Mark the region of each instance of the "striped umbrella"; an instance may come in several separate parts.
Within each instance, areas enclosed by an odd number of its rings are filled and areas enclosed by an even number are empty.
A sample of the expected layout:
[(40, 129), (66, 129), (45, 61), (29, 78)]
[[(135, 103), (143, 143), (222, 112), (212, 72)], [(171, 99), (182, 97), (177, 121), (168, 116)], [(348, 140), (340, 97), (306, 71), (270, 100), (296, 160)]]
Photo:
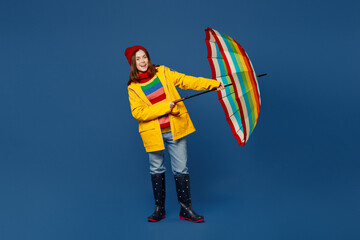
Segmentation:
[(244, 50), (234, 39), (211, 28), (206, 28), (206, 41), (208, 52), (208, 58), (212, 72), (212, 78), (221, 82), (225, 85), (230, 85), (223, 90), (218, 91), (219, 100), (224, 110), (228, 122), (235, 137), (240, 145), (244, 146), (248, 140), (256, 125), (259, 115), (261, 102), (259, 88), (256, 75), (250, 60), (247, 54)]

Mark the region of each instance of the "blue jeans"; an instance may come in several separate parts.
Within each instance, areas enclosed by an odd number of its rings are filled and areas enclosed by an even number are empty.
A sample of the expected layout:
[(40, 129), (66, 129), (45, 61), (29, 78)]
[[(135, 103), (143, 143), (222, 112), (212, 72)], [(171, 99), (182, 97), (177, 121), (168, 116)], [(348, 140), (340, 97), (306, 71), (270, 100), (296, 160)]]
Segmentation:
[[(165, 146), (169, 152), (171, 163), (172, 171), (174, 175), (188, 174), (187, 161), (187, 145), (186, 138), (184, 137), (180, 139), (174, 141), (171, 132), (162, 134)], [(160, 150), (162, 151), (149, 152), (150, 174), (159, 174), (165, 172), (166, 168), (164, 164), (164, 150)]]

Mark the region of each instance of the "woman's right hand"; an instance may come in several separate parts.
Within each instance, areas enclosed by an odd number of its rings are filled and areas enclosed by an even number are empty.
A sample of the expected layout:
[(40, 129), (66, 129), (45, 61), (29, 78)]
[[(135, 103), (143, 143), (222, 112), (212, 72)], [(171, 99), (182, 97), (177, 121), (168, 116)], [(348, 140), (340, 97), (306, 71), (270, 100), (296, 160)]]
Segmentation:
[(176, 103), (174, 101), (170, 101), (169, 103), (171, 110), (175, 107)]
[(169, 105), (171, 109), (171, 110), (170, 114), (174, 116), (178, 115), (180, 112), (172, 112), (174, 107), (175, 107), (178, 102), (183, 101), (183, 99), (178, 99), (180, 100), (171, 101), (170, 100)]

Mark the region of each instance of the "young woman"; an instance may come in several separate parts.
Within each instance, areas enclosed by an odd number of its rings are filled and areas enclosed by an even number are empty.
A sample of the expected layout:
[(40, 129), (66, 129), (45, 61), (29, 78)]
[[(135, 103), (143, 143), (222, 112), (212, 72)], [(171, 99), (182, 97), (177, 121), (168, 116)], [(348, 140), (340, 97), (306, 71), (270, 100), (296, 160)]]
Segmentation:
[(139, 132), (142, 138), (145, 149), (149, 155), (150, 171), (155, 201), (155, 210), (153, 214), (147, 218), (149, 222), (157, 222), (165, 217), (165, 173), (166, 169), (164, 165), (164, 150), (166, 146), (170, 156), (172, 171), (175, 177), (178, 200), (181, 206), (180, 213), (180, 219), (195, 222), (200, 222), (204, 221), (204, 217), (196, 214), (192, 208), (190, 194), (190, 183), (187, 165), (187, 145), (185, 136), (195, 131), (195, 129), (183, 101), (178, 101), (181, 97), (175, 88), (198, 90), (203, 90), (222, 89), (223, 87), (220, 82), (211, 79), (191, 77), (171, 70), (164, 66), (154, 66), (151, 62), (148, 51), (143, 46), (134, 46), (126, 49), (125, 55), (131, 67), (128, 85), (128, 92), (132, 115), (139, 123)]

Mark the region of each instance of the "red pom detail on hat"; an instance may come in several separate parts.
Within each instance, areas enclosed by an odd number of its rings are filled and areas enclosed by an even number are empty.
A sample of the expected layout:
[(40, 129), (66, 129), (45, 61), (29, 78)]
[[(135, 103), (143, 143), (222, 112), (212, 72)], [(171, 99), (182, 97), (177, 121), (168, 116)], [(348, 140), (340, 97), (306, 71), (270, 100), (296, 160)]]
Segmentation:
[(128, 47), (125, 51), (125, 55), (130, 65), (131, 65), (131, 60), (132, 56), (136, 50), (137, 51), (139, 49), (140, 49), (144, 50), (148, 55), (148, 51), (143, 47), (138, 45), (130, 47)]

